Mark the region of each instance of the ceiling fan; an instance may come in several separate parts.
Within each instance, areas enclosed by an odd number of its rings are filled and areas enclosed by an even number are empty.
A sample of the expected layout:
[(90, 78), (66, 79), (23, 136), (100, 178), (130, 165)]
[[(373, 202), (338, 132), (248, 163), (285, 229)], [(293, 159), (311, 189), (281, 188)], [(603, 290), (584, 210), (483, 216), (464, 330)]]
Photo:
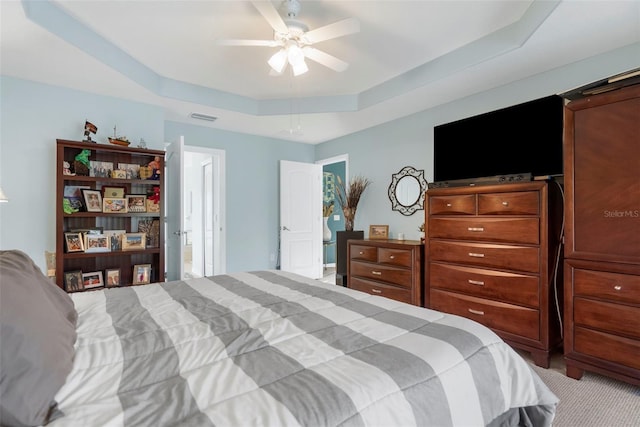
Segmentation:
[(300, 2), (296, 0), (285, 0), (287, 8), (287, 19), (282, 19), (275, 6), (269, 1), (252, 0), (252, 3), (274, 30), (273, 40), (259, 40), (221, 39), (216, 42), (221, 45), (234, 46), (256, 46), (277, 47), (281, 48), (267, 61), (276, 74), (282, 74), (289, 63), (295, 76), (305, 73), (308, 69), (304, 58), (312, 60), (337, 72), (341, 72), (347, 69), (350, 64), (312, 46), (313, 44), (361, 31), (359, 21), (353, 18), (349, 18), (315, 29), (311, 30), (302, 22), (296, 19), (300, 10)]

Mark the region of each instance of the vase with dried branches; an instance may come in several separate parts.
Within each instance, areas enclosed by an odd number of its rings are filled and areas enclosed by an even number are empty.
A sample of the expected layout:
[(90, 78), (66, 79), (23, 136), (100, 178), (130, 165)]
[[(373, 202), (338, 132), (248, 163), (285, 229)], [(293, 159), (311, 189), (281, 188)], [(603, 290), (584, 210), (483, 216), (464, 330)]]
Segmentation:
[(345, 231), (353, 231), (355, 217), (358, 204), (362, 195), (371, 182), (369, 179), (361, 176), (355, 176), (350, 181), (348, 187), (346, 187), (344, 181), (338, 175), (336, 185), (336, 196), (343, 212), (345, 223)]

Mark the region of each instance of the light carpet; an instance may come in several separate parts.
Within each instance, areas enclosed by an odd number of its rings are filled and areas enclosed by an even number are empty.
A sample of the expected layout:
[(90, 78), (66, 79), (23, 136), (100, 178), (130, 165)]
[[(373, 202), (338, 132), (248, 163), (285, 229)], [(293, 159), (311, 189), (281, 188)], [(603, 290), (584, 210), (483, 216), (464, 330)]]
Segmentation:
[(535, 366), (527, 353), (518, 351), (525, 359), (529, 361), (541, 378), (560, 400), (553, 425), (555, 427), (640, 427), (640, 387), (589, 372), (585, 372), (581, 380), (576, 380), (566, 376), (564, 360), (562, 354), (557, 354), (552, 357), (550, 369), (546, 369)]

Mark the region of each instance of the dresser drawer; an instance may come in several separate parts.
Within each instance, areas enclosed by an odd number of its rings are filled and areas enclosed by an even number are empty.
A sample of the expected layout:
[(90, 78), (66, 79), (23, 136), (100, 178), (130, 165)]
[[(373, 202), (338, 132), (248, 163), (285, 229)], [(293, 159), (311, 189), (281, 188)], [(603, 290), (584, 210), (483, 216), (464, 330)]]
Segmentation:
[(575, 327), (573, 340), (574, 344), (574, 351), (600, 359), (620, 364), (635, 369), (640, 369), (640, 357), (637, 356), (640, 354), (640, 341), (579, 327)]
[(539, 248), (535, 247), (531, 247), (508, 245), (487, 244), (458, 242), (431, 240), (429, 243), (429, 255), (431, 260), (441, 261), (510, 270), (538, 273), (540, 268), (539, 253)]
[(353, 277), (349, 284), (349, 288), (369, 293), (369, 294), (381, 296), (407, 303), (411, 303), (411, 298), (410, 291), (407, 289), (397, 287), (383, 284), (373, 281), (366, 280), (359, 278)]
[(458, 315), (472, 319), (490, 328), (514, 334), (535, 340), (539, 340), (539, 311), (523, 307), (455, 293), (431, 289), (430, 293), (431, 301), (431, 308), (437, 310)]
[(588, 327), (620, 335), (624, 335), (630, 338), (640, 339), (640, 307), (635, 307), (626, 305), (609, 303), (590, 299), (580, 298), (576, 297), (573, 302), (574, 306), (573, 320), (576, 325)]
[(350, 256), (352, 260), (362, 260), (366, 261), (377, 262), (378, 254), (377, 256), (378, 249), (377, 247), (352, 244), (350, 247)]
[(540, 240), (539, 222), (538, 218), (443, 218), (431, 217), (429, 220), (429, 238), (439, 238), (486, 241), (512, 243), (535, 244), (539, 244)]
[(539, 280), (538, 276), (497, 271), (493, 270), (436, 263), (430, 263), (429, 268), (429, 282), (432, 287), (454, 291), (485, 298), (495, 299), (500, 301), (528, 306), (534, 308), (539, 308)]
[(640, 276), (633, 275), (581, 269), (573, 269), (574, 289), (574, 295), (579, 296), (597, 298), (617, 302), (640, 305)]
[(539, 215), (540, 211), (540, 205), (539, 192), (535, 191), (526, 191), (524, 192), (496, 193), (490, 194), (478, 194), (478, 214), (483, 215)]
[(358, 276), (362, 278), (369, 278), (378, 281), (386, 282), (406, 288), (410, 289), (412, 285), (412, 274), (411, 270), (356, 261), (351, 261), (350, 266), (350, 276)]
[(429, 211), (430, 215), (475, 215), (476, 211), (476, 195), (470, 195), (435, 196), (428, 198), (429, 202)]
[(379, 263), (402, 267), (411, 268), (412, 264), (412, 251), (410, 250), (399, 249), (379, 248), (378, 251), (378, 261)]

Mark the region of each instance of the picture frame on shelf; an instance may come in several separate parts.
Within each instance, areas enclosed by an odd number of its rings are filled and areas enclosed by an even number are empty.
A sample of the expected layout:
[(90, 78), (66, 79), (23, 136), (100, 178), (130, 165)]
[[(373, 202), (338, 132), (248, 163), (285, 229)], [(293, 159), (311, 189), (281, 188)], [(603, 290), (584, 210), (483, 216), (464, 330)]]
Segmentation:
[(125, 233), (122, 237), (122, 250), (126, 251), (129, 250), (142, 250), (146, 248), (146, 237), (145, 233)]
[(139, 173), (140, 165), (136, 164), (122, 163), (118, 163), (118, 165), (117, 169), (126, 171), (126, 178), (129, 179), (139, 179)]
[(138, 222), (138, 232), (145, 233), (146, 235), (146, 248), (155, 248), (159, 247), (159, 243), (160, 221), (157, 219), (140, 219)]
[(89, 160), (89, 176), (94, 177), (98, 177), (107, 178), (111, 177), (113, 169), (113, 163), (111, 162)]
[(99, 252), (108, 252), (111, 250), (110, 243), (110, 239), (106, 235), (102, 234), (94, 234), (88, 233), (84, 235), (85, 240), (84, 245), (86, 253)]
[(126, 192), (126, 187), (124, 186), (117, 186), (110, 185), (106, 186), (102, 186), (102, 196), (105, 198), (125, 198)]
[(104, 230), (104, 234), (110, 241), (111, 252), (118, 251), (122, 251), (122, 238), (126, 231), (127, 230)]
[(129, 213), (146, 213), (147, 209), (146, 208), (146, 195), (142, 194), (130, 194), (126, 196), (127, 204), (127, 209)]
[(85, 189), (92, 189), (88, 186), (83, 186), (65, 185), (63, 192), (63, 197), (69, 201), (71, 208), (81, 211), (85, 210), (85, 203), (84, 205), (82, 190)]
[(127, 213), (127, 207), (126, 198), (109, 198), (105, 197), (103, 200), (103, 213)]
[(144, 284), (149, 284), (151, 275), (151, 264), (138, 264), (133, 266), (133, 279), (132, 283), (135, 285)]
[(389, 226), (387, 225), (370, 225), (369, 230), (369, 239), (379, 239), (383, 240), (388, 239), (389, 233)]
[(105, 269), (105, 287), (119, 287), (121, 284), (121, 268), (111, 268), (109, 269)]
[(102, 212), (102, 193), (98, 190), (86, 189), (82, 189), (83, 200), (86, 207), (87, 212)]
[(82, 273), (82, 284), (84, 289), (90, 289), (95, 288), (104, 287), (104, 284), (102, 271), (93, 271), (95, 272)]
[(78, 232), (67, 232), (64, 233), (66, 252), (69, 253), (80, 252), (84, 252), (84, 244), (83, 240), (82, 233)]
[(64, 287), (66, 292), (73, 292), (80, 291), (84, 289), (83, 285), (82, 270), (75, 270), (73, 271), (68, 271), (64, 272)]
[(153, 200), (147, 198), (147, 212), (150, 213), (159, 213), (160, 211), (160, 204), (156, 202)]

